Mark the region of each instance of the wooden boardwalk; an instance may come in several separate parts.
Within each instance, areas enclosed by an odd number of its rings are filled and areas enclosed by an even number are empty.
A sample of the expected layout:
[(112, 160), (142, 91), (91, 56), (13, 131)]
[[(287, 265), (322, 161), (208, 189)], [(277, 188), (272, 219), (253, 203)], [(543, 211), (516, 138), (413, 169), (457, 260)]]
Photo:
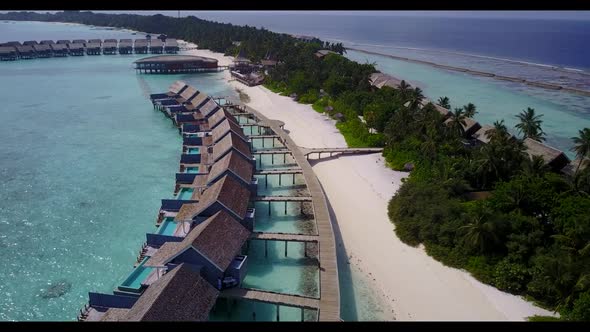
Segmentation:
[(301, 174), (304, 172), (300, 169), (294, 169), (290, 168), (292, 169), (264, 170), (260, 170), (255, 172), (255, 175), (269, 175), (288, 174)]
[(318, 235), (291, 234), (285, 233), (273, 233), (259, 232), (255, 232), (251, 234), (250, 239), (257, 240), (267, 240), (278, 241), (301, 242), (318, 242)]
[(381, 153), (383, 150), (383, 148), (306, 148), (300, 147), (301, 153), (309, 159), (309, 155), (312, 154), (317, 153), (320, 159), (322, 154), (329, 154), (330, 158), (335, 154), (364, 154)]
[(257, 135), (248, 135), (249, 138), (254, 139), (263, 139), (276, 138), (280, 138), (280, 136), (278, 135), (261, 135), (255, 134)]
[(234, 298), (254, 301), (279, 305), (293, 307), (308, 309), (318, 310), (320, 304), (318, 299), (296, 295), (291, 295), (267, 291), (236, 287), (221, 291), (219, 296), (223, 298)]
[(285, 154), (292, 154), (292, 151), (288, 149), (274, 149), (272, 150), (259, 150), (253, 151), (250, 153), (255, 154), (264, 154), (268, 155)]
[(259, 202), (312, 202), (312, 197), (310, 196), (258, 196), (256, 197), (255, 197), (254, 201)]
[(245, 105), (245, 110), (254, 114), (263, 122), (268, 123), (273, 132), (281, 137), (286, 147), (290, 149), (295, 160), (303, 172), (306, 184), (312, 198), (314, 214), (318, 235), (319, 243), (320, 283), (320, 294), (318, 318), (319, 321), (341, 321), (340, 316), (340, 295), (335, 240), (330, 217), (324, 193), (318, 180), (311, 166), (302, 152), (286, 132), (282, 129), (284, 125), (283, 121), (274, 120), (270, 120), (260, 113)]

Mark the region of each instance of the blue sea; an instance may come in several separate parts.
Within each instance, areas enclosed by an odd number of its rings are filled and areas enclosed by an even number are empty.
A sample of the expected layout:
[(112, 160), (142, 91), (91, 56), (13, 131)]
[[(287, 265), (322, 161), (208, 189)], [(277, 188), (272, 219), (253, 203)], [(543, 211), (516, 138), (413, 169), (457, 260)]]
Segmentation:
[[(161, 92), (176, 79), (182, 79), (212, 95), (236, 96), (224, 82), (221, 73), (190, 75), (137, 75), (131, 66), (137, 55), (116, 55), (42, 59), (0, 63), (0, 99), (4, 102), (0, 112), (0, 245), (3, 253), (0, 257), (0, 320), (73, 320), (86, 301), (88, 291), (109, 292), (128, 276), (146, 232), (155, 231), (154, 224), (161, 198), (172, 197), (180, 153), (180, 136), (170, 121), (152, 109), (146, 98), (150, 93)], [(375, 14), (257, 13), (208, 12), (194, 14), (203, 18), (264, 27), (275, 31), (317, 36), (332, 41), (341, 41), (347, 46), (382, 53), (561, 84), (587, 89), (590, 85), (589, 21), (574, 20), (438, 18), (434, 17), (402, 17), (386, 13)], [(483, 124), (503, 119), (512, 127), (516, 122), (514, 115), (529, 106), (542, 113), (549, 143), (572, 155), (570, 138), (580, 129), (590, 126), (590, 98), (571, 93), (552, 91), (470, 75), (348, 50), (347, 56), (355, 61), (375, 63), (378, 69), (421, 87), (429, 99), (448, 96), (453, 107), (472, 102), (479, 108), (475, 118)], [(139, 38), (142, 34), (129, 31), (77, 25), (30, 22), (0, 22), (0, 42), (16, 40), (115, 38)], [(369, 320), (390, 319), (376, 295), (358, 274), (339, 264), (343, 320)], [(274, 272), (289, 274), (284, 280), (269, 272), (276, 282), (272, 287), (301, 291), (295, 277), (307, 272), (281, 264), (278, 253), (273, 260)], [(262, 284), (259, 274), (268, 272), (266, 264), (254, 264), (254, 272), (247, 281), (252, 285)], [(212, 316), (217, 320), (247, 318), (247, 307), (238, 317)], [(300, 248), (295, 248), (287, 261), (301, 259)], [(260, 256), (255, 246), (252, 253), (253, 262)], [(267, 224), (271, 227), (293, 227), (286, 224)]]
[[(561, 15), (569, 19), (559, 19), (560, 13), (521, 13), (516, 17), (514, 12), (498, 13), (485, 17), (486, 12), (440, 17), (433, 13), (407, 15), (402, 12), (222, 12), (185, 12), (181, 15), (195, 15), (201, 18), (221, 22), (262, 27), (273, 31), (318, 37), (332, 42), (341, 42), (347, 47), (442, 64), (554, 84), (590, 91), (590, 12), (578, 13), (577, 17)], [(442, 96), (450, 97), (451, 107), (460, 107), (469, 102), (474, 103), (479, 111), (474, 118), (482, 124), (491, 124), (497, 120), (504, 120), (515, 134), (516, 114), (530, 106), (543, 116), (543, 128), (547, 135), (547, 144), (562, 150), (573, 158), (571, 137), (578, 135), (579, 130), (590, 126), (590, 97), (568, 92), (550, 90), (435, 68), (427, 65), (401, 61), (386, 57), (349, 50), (346, 54), (350, 59), (363, 63), (374, 63), (378, 70), (390, 74), (422, 88), (429, 99), (436, 100)]]

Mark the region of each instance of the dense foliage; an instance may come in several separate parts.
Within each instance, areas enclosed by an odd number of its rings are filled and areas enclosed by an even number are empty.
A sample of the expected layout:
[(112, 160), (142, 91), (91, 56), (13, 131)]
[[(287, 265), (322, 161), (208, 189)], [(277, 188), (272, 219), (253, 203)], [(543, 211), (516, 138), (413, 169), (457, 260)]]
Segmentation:
[[(268, 75), (265, 85), (273, 91), (292, 96), (300, 102), (311, 104), (316, 111), (328, 113), (338, 119), (337, 127), (342, 133), (350, 146), (385, 146), (384, 154), (390, 166), (395, 169), (412, 168), (412, 174), (389, 203), (389, 218), (395, 223), (397, 235), (406, 243), (413, 245), (424, 244), (428, 253), (448, 265), (466, 269), (479, 279), (508, 292), (526, 295), (561, 313), (563, 318), (573, 320), (590, 320), (590, 168), (577, 168), (573, 177), (552, 172), (541, 157), (528, 158), (523, 143), (524, 138), (543, 140), (541, 115), (536, 115), (533, 109), (528, 109), (517, 115), (520, 122), (516, 127), (520, 137), (510, 135), (503, 121), (496, 122), (488, 134), (490, 138), (489, 144), (476, 144), (463, 133), (466, 120), (478, 113), (474, 104), (454, 108), (453, 115), (447, 123), (432, 104), (422, 106), (423, 96), (420, 88), (412, 88), (403, 81), (398, 88), (376, 89), (369, 84), (369, 75), (376, 71), (373, 65), (356, 63), (341, 56), (345, 51), (341, 44), (328, 44), (316, 39), (306, 43), (287, 35), (270, 32), (266, 30), (204, 21), (192, 16), (179, 19), (158, 15), (151, 16), (96, 14), (85, 12), (65, 12), (54, 14), (16, 13), (0, 14), (1, 19), (74, 22), (95, 25), (128, 28), (141, 31), (161, 33), (198, 44), (202, 48), (234, 55), (241, 49), (252, 61), (260, 60), (270, 51), (280, 62)], [(581, 159), (590, 157), (590, 129), (586, 128), (574, 140), (576, 154)], [(314, 55), (322, 47), (337, 52), (320, 58)], [(437, 104), (451, 110), (450, 98), (440, 97)]]

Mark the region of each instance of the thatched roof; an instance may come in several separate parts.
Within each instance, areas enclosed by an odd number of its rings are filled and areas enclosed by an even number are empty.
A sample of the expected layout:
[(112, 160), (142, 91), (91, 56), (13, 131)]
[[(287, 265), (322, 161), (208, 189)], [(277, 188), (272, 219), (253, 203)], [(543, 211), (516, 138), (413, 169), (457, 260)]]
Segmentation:
[(489, 134), (487, 132), (494, 129), (494, 127), (489, 125), (485, 125), (473, 134), (473, 138), (485, 144), (488, 144), (490, 140)]
[(190, 104), (193, 108), (197, 108), (198, 107), (210, 98), (209, 97), (207, 94), (203, 93), (201, 93), (191, 100)]
[(244, 156), (250, 159), (252, 157), (249, 144), (245, 142), (237, 135), (232, 132), (228, 133), (221, 140), (213, 145), (213, 161), (218, 161), (222, 157), (229, 151), (233, 149), (234, 150), (240, 152)]
[(370, 84), (380, 89), (384, 86), (387, 86), (398, 89), (400, 82), (402, 81), (390, 75), (382, 73), (372, 73), (369, 78)]
[[(465, 124), (463, 125), (462, 126), (464, 130), (466, 138), (467, 137), (469, 137), (476, 133), (476, 132), (482, 128), (480, 124), (476, 121), (471, 118), (465, 118), (464, 120)], [(447, 119), (444, 123), (448, 125), (452, 120), (452, 115), (451, 118)]]
[(337, 54), (337, 53), (330, 50), (320, 50), (315, 53), (315, 57), (322, 58), (329, 54)]
[(165, 47), (178, 47), (179, 45), (176, 39), (167, 38), (165, 42)]
[(218, 109), (218, 110), (211, 114), (210, 112), (209, 116), (208, 121), (209, 128), (213, 128), (219, 124), (225, 119), (227, 119), (235, 123), (239, 123), (231, 113), (224, 109)]
[(206, 189), (205, 190), (197, 203), (183, 204), (177, 215), (175, 217), (175, 221), (186, 221), (191, 220), (216, 202), (219, 202), (240, 219), (244, 219), (246, 214), (250, 195), (250, 191), (247, 186), (230, 176), (226, 175)]
[(100, 321), (123, 321), (128, 313), (130, 309), (122, 308), (109, 308), (101, 318)]
[(527, 149), (526, 151), (530, 156), (537, 155), (541, 156), (546, 163), (556, 170), (560, 170), (570, 163), (569, 158), (561, 151), (537, 141), (529, 138), (526, 138), (523, 142)]
[(176, 81), (168, 88), (169, 92), (176, 94), (178, 94), (183, 88), (187, 86), (187, 84), (183, 81)]
[(171, 260), (175, 257), (182, 252), (183, 247), (182, 242), (165, 242), (146, 262), (144, 265), (146, 267), (163, 267)]
[(208, 117), (210, 113), (214, 112), (215, 111), (219, 108), (219, 106), (214, 100), (210, 99), (198, 109), (200, 110), (200, 111), (203, 116)]
[(223, 119), (212, 131), (213, 142), (217, 142), (225, 136), (230, 131), (234, 133), (245, 141), (248, 141), (248, 139), (244, 133), (240, 125), (232, 121), (227, 118)]
[(150, 43), (150, 47), (152, 48), (156, 48), (157, 47), (161, 48), (165, 45), (164, 44), (161, 40), (157, 39), (151, 39)]
[(124, 320), (129, 321), (204, 321), (208, 319), (209, 313), (215, 302), (219, 294), (217, 290), (201, 277), (199, 271), (195, 271), (195, 267), (187, 264), (182, 264), (167, 273), (148, 287), (129, 311)]
[(192, 100), (192, 98), (196, 97), (197, 94), (199, 94), (199, 91), (193, 87), (192, 86), (188, 86), (180, 95), (180, 96), (181, 97), (176, 100), (181, 103), (186, 102)]
[(230, 171), (237, 176), (242, 179), (245, 183), (250, 184), (254, 171), (254, 167), (251, 162), (248, 161), (238, 154), (232, 151), (230, 152), (218, 161), (214, 163), (210, 170), (206, 181), (210, 184), (221, 175), (225, 173), (226, 171)]

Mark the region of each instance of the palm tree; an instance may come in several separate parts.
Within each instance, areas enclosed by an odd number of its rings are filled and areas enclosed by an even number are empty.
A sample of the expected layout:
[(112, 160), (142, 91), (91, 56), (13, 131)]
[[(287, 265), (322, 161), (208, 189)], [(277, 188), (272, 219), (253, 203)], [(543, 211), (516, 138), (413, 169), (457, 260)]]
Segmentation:
[(578, 174), (579, 169), (581, 165), (586, 158), (590, 157), (590, 128), (584, 128), (583, 130), (579, 130), (579, 137), (571, 137), (575, 145), (571, 150), (576, 153), (576, 156), (579, 160), (576, 170), (575, 174)]
[(462, 226), (458, 229), (465, 231), (464, 239), (465, 243), (474, 248), (478, 248), (481, 253), (485, 252), (491, 245), (498, 243), (497, 228), (495, 223), (489, 219), (491, 212), (485, 207), (480, 205), (469, 215), (470, 221), (467, 225)]
[(449, 122), (451, 130), (456, 133), (461, 137), (463, 137), (465, 130), (466, 123), (465, 120), (466, 118), (464, 114), (464, 110), (461, 108), (455, 108), (454, 112), (452, 112), (452, 115)]
[(542, 121), (540, 118), (544, 115), (535, 115), (535, 110), (530, 107), (516, 116), (520, 121), (516, 126), (519, 132), (523, 134), (523, 139), (530, 138), (540, 142), (545, 140), (544, 135), (546, 134), (542, 131), (541, 126)]
[(521, 172), (524, 175), (530, 178), (533, 177), (542, 176), (549, 171), (549, 167), (541, 156), (537, 155), (533, 155), (531, 159), (525, 158)]
[(502, 140), (507, 137), (509, 136), (508, 131), (506, 125), (504, 124), (504, 120), (499, 120), (501, 121), (496, 121), (492, 124), (494, 128), (487, 131), (486, 134), (490, 139), (491, 140), (498, 141)]
[(415, 110), (416, 110), (420, 104), (424, 97), (422, 90), (418, 87), (417, 86), (414, 90), (410, 90), (409, 93), (409, 103), (410, 101), (409, 108)]
[(449, 98), (445, 96), (443, 97), (439, 97), (438, 101), (437, 102), (438, 105), (444, 108), (449, 109), (451, 108)]
[(402, 100), (405, 102), (411, 89), (409, 84), (406, 83), (405, 80), (402, 80), (398, 86), (398, 90)]
[(474, 115), (478, 113), (476, 110), (476, 106), (472, 103), (468, 103), (468, 104), (463, 106), (465, 112), (465, 116), (469, 118), (473, 118)]

